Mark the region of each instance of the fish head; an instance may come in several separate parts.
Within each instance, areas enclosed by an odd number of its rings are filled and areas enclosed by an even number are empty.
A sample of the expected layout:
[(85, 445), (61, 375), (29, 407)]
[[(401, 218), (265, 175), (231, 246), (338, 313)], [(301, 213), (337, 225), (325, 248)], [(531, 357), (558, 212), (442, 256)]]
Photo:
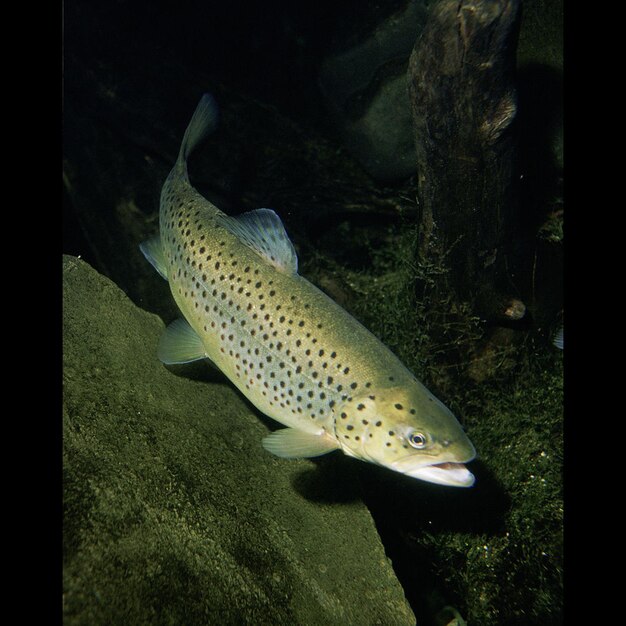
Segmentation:
[(415, 385), (374, 390), (366, 395), (351, 398), (338, 407), (335, 419), (335, 434), (345, 454), (380, 465), (418, 479), (443, 485), (469, 487), (474, 483), (474, 475), (463, 465), (475, 457), (475, 449), (452, 412), (423, 386), (417, 380)]

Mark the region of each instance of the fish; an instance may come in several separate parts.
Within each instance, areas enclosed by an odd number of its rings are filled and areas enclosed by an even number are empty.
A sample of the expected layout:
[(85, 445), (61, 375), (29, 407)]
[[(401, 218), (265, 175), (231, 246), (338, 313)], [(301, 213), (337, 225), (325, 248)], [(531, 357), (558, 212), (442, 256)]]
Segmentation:
[(563, 324), (557, 330), (553, 336), (553, 340), (552, 342), (554, 346), (561, 350), (565, 349), (564, 348), (564, 337)]
[(285, 427), (269, 433), (261, 442), (266, 451), (283, 458), (312, 458), (340, 449), (344, 454), (430, 483), (469, 488), (476, 478), (464, 465), (476, 456), (475, 448), (452, 412), (433, 395), (375, 335), (312, 283), (298, 273), (298, 255), (277, 212), (264, 207), (235, 216), (226, 215), (192, 186), (187, 171), (187, 158), (216, 127), (219, 115), (215, 99), (208, 93), (202, 96), (184, 134), (177, 159), (162, 188), (159, 211), (159, 234), (141, 244), (139, 249), (168, 284), (182, 316), (168, 325), (157, 347), (158, 358), (167, 365), (206, 359), (216, 366), (259, 411)]

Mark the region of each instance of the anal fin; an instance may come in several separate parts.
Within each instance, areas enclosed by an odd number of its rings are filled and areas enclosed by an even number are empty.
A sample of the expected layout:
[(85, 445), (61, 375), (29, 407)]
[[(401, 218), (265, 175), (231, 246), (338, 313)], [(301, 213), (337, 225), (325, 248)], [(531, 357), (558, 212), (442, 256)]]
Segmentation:
[(177, 319), (168, 326), (162, 336), (159, 343), (157, 353), (159, 359), (166, 364), (173, 364), (186, 363), (207, 358), (206, 351), (201, 339), (185, 319)]

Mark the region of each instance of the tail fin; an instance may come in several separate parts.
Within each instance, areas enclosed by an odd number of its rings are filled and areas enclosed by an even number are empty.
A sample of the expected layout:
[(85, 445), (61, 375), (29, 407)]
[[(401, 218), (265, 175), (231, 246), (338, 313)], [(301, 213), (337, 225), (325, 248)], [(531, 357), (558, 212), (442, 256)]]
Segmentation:
[(181, 145), (178, 160), (185, 162), (190, 154), (205, 137), (214, 131), (217, 126), (218, 118), (218, 108), (215, 100), (210, 94), (205, 93), (200, 100), (185, 132)]

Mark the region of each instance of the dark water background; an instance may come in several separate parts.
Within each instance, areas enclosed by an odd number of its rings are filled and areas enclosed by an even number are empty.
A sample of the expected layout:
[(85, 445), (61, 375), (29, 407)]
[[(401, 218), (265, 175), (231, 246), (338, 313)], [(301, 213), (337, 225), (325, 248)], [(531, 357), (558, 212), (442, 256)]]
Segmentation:
[[(562, 27), (560, 3), (527, 2), (520, 38), (519, 92), (526, 132), (520, 146), (527, 184), (523, 188), (528, 229), (536, 231), (528, 294), (533, 316), (520, 347), (499, 356), (503, 365), (481, 385), (463, 376), (463, 364), (451, 362), (450, 347), (432, 343), (437, 332), (419, 326), (428, 315), (407, 291), (417, 216), (414, 175), (377, 182), (347, 149), (319, 85), (319, 70), (326, 57), (366, 39), (379, 22), (403, 7), (404, 2), (205, 2), (155, 3), (142, 0), (105, 2), (71, 0), (64, 8), (64, 173), (63, 252), (81, 257), (124, 290), (137, 305), (169, 321), (177, 315), (167, 289), (140, 255), (137, 244), (157, 230), (159, 190), (176, 156), (184, 128), (202, 92), (211, 90), (222, 107), (221, 127), (190, 164), (193, 184), (228, 214), (265, 206), (277, 209), (299, 252), (301, 271), (372, 329), (458, 414), (480, 455), (472, 467), (478, 482), (472, 490), (451, 490), (412, 482), (363, 464), (357, 468), (363, 498), (371, 511), (387, 553), (420, 624), (440, 624), (436, 615), (444, 605), (454, 605), (471, 624), (562, 624), (562, 354), (551, 347), (550, 336), (562, 311), (562, 227), (560, 110)], [(317, 473), (302, 477), (302, 493), (319, 493), (307, 483), (328, 480), (336, 461), (321, 462)], [(329, 496), (341, 504), (343, 491), (329, 489)]]

